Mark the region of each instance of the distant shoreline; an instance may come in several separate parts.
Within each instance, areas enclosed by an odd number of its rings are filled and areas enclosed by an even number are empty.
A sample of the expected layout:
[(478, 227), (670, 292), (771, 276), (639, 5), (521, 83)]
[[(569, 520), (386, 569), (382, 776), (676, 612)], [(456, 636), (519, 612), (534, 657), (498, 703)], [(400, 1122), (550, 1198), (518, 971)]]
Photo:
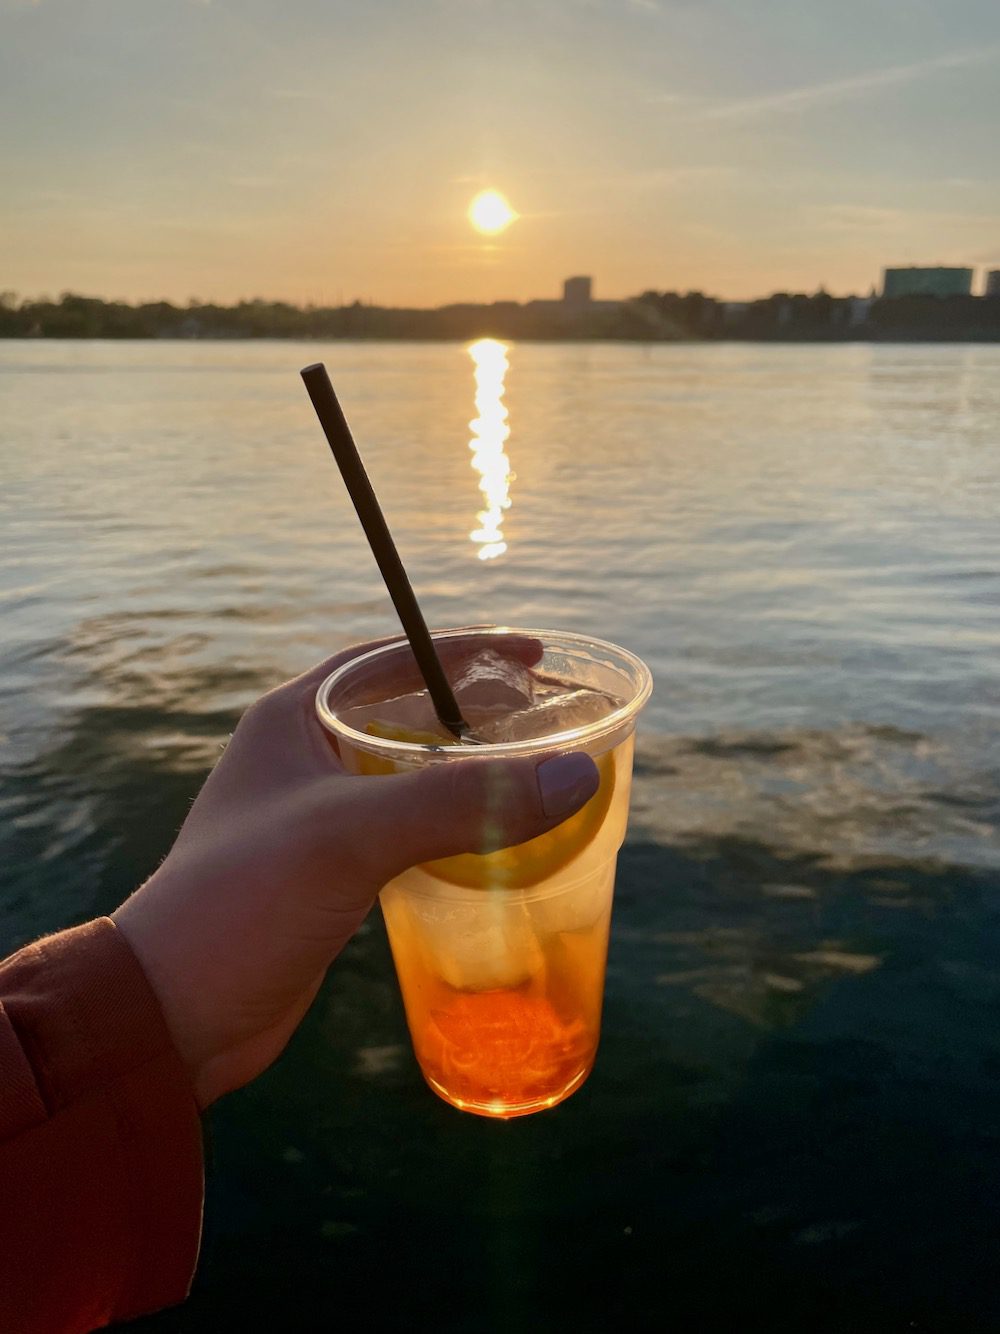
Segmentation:
[(454, 304), (431, 309), (391, 308), (354, 303), (339, 307), (297, 306), (285, 302), (245, 301), (229, 306), (192, 302), (182, 307), (163, 301), (135, 305), (65, 292), (58, 300), (19, 300), (13, 293), (0, 293), (0, 338), (33, 339), (171, 341), (464, 342), (486, 337), (517, 342), (587, 343), (750, 342), (800, 343), (911, 342), (1000, 342), (1000, 295), (964, 296), (833, 297), (822, 290), (811, 295), (779, 293), (751, 302), (724, 302), (701, 293), (649, 292), (621, 301), (567, 300)]
[(116, 336), (104, 334), (84, 335), (13, 335), (0, 333), (0, 344), (89, 343), (125, 344), (132, 343), (168, 343), (172, 345), (300, 343), (306, 345), (351, 344), (422, 345), (465, 345), (480, 338), (493, 338), (507, 343), (573, 346), (599, 345), (660, 346), (700, 346), (744, 344), (790, 346), (921, 345), (989, 345), (1000, 343), (1000, 334), (949, 334), (941, 332), (906, 336), (899, 335), (879, 336), (863, 333), (848, 337), (763, 336), (753, 337), (734, 334), (709, 337), (684, 336), (667, 338), (608, 336), (585, 337), (499, 334), (492, 330), (465, 335), (344, 335), (340, 336), (266, 335), (208, 335), (195, 337), (174, 335)]

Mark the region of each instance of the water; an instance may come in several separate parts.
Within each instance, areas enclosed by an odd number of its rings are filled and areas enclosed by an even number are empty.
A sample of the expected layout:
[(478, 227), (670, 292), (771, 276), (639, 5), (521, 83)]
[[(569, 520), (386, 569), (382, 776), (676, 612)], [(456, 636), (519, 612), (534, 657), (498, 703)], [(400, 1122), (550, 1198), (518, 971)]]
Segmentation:
[(242, 707), (266, 688), (352, 641), (394, 632), (393, 617), (296, 373), (305, 362), (326, 359), (431, 622), (562, 626), (625, 643), (652, 666), (657, 689), (642, 722), (631, 835), (621, 860), (601, 1055), (586, 1088), (552, 1114), (500, 1127), (453, 1113), (423, 1089), (412, 1061), (381, 926), (375, 918), (338, 963), (292, 1047), (274, 1070), (212, 1111), (207, 1237), (195, 1293), (186, 1307), (142, 1324), (152, 1330), (327, 1329), (347, 1313), (363, 1328), (455, 1331), (758, 1328), (782, 1330), (994, 1330), (1000, 1323), (995, 1284), (1000, 1126), (1000, 625), (999, 349), (994, 347), (512, 346), (506, 358), (440, 345), (0, 343), (3, 644), (0, 648), (1, 948), (109, 909), (155, 866)]

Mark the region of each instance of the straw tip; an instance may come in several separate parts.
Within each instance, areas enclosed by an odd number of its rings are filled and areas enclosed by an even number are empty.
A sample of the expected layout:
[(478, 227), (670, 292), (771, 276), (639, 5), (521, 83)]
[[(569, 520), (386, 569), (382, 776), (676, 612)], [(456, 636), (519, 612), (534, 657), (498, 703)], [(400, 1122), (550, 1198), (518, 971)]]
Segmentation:
[(321, 373), (325, 372), (325, 364), (321, 362), (313, 363), (305, 367), (300, 370), (300, 375), (304, 378), (311, 376), (317, 373)]

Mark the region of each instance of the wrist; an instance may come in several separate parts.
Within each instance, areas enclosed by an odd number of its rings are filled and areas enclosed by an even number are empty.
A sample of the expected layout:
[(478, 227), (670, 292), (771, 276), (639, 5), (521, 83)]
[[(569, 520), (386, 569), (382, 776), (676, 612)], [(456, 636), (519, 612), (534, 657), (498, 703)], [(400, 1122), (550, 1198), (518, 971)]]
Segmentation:
[(110, 915), (116, 927), (138, 962), (155, 997), (175, 1050), (186, 1068), (200, 1106), (204, 1105), (198, 1090), (200, 1072), (204, 1057), (197, 1038), (197, 1030), (184, 999), (176, 965), (170, 958), (169, 941), (171, 933), (166, 923), (158, 924), (155, 915), (150, 913), (142, 897), (153, 887), (151, 881)]

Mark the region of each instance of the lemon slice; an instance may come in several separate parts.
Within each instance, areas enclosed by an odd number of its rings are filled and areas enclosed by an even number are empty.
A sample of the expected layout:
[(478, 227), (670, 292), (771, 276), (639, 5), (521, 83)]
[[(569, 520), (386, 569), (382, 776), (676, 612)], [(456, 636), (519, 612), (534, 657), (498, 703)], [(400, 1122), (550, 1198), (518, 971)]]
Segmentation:
[[(615, 787), (614, 751), (595, 757), (600, 779), (598, 791), (581, 809), (553, 829), (528, 841), (487, 854), (468, 853), (424, 863), (422, 869), (448, 883), (467, 888), (528, 888), (550, 877), (574, 859), (596, 836), (609, 810)], [(445, 739), (436, 734), (378, 720), (367, 722), (365, 730), (371, 736), (414, 744), (441, 746), (458, 744), (457, 739)], [(398, 766), (387, 758), (361, 753), (358, 759), (363, 774), (388, 774), (399, 772)]]
[(601, 778), (598, 791), (580, 810), (553, 829), (528, 841), (487, 854), (462, 854), (424, 864), (423, 869), (433, 875), (452, 884), (470, 888), (528, 888), (550, 877), (574, 859), (596, 836), (609, 810), (615, 786), (615, 765), (613, 751), (594, 758)]
[[(456, 738), (445, 738), (435, 733), (407, 727), (401, 724), (389, 723), (374, 718), (365, 725), (365, 732), (377, 738), (438, 747), (458, 744)], [(400, 771), (396, 763), (387, 758), (360, 752), (358, 758), (360, 772), (367, 775), (396, 773)]]

